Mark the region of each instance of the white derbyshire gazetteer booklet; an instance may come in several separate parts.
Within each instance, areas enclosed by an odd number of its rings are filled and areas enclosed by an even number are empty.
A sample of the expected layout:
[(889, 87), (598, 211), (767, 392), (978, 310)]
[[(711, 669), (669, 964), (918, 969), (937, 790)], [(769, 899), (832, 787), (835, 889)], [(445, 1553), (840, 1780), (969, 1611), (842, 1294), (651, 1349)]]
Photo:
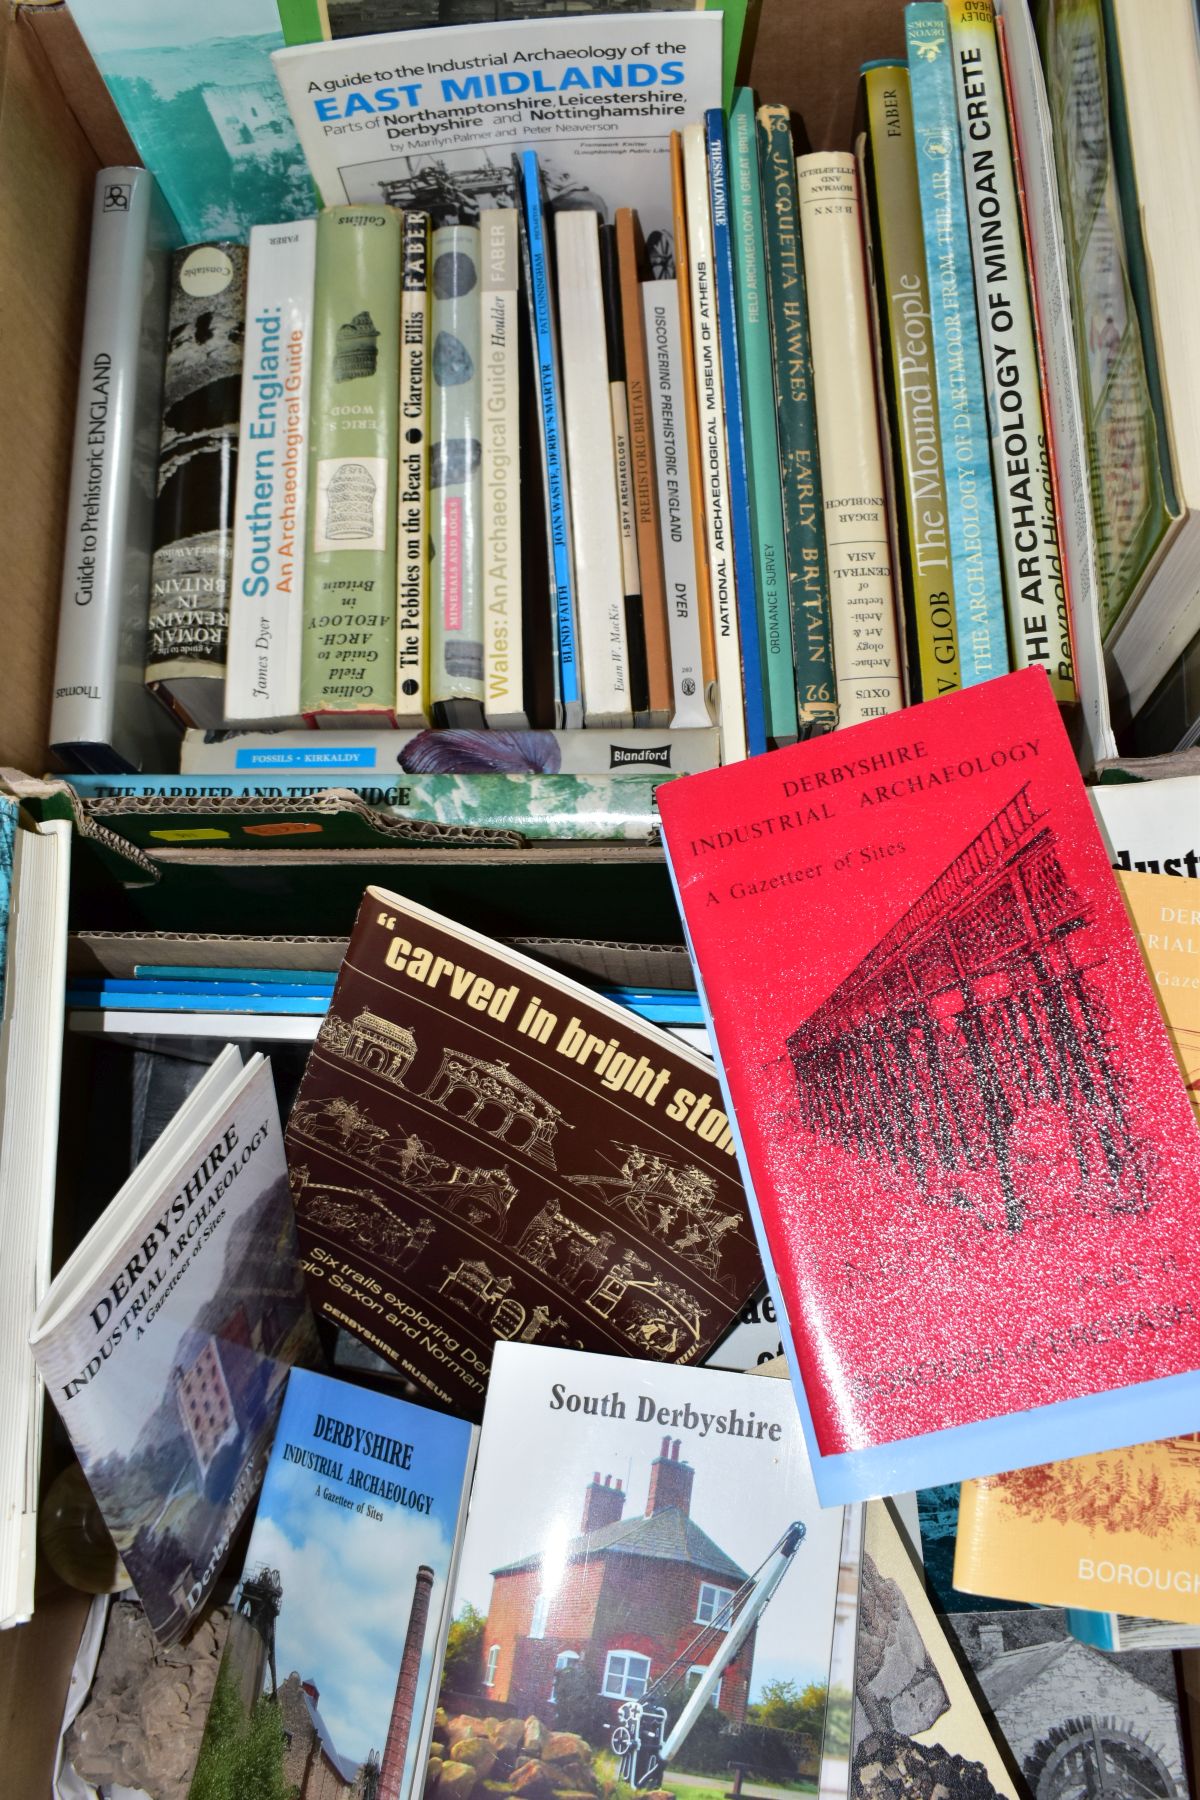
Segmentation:
[(430, 212), (434, 223), (476, 223), (479, 208), (514, 204), (511, 155), (528, 148), (537, 151), (551, 208), (591, 207), (610, 223), (620, 206), (638, 210), (653, 264), (656, 232), (667, 245), (672, 228), (668, 135), (722, 103), (722, 14), (716, 10), (515, 20), (470, 29), (447, 27), (343, 39), (277, 50), (271, 57), (324, 205), (359, 202)]
[(101, 1513), (157, 1636), (175, 1642), (206, 1597), (239, 1525), (261, 1483), (290, 1365), (315, 1349), (315, 1331), (304, 1293), (277, 1106), (269, 1061), (226, 1047), (57, 1277), (34, 1317), (29, 1341), (49, 1395), (61, 1416)]

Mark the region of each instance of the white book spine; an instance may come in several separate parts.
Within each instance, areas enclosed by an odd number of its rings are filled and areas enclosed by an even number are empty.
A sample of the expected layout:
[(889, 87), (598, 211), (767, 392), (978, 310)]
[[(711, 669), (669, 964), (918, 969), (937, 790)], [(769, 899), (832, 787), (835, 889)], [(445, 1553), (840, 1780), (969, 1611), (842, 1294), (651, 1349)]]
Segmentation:
[(1001, 551), (1014, 667), (1044, 667), (1058, 700), (1076, 700), (1070, 631), (1019, 212), (992, 6), (953, 0), (948, 11), (982, 349)]
[(855, 159), (850, 153), (817, 153), (796, 159), (802, 246), (809, 304), (814, 390), (832, 607), (833, 650), (840, 725), (854, 724), (899, 710), (904, 705), (889, 532), (875, 390), (875, 364), (869, 316)]
[(673, 684), (673, 714), (670, 725), (675, 728), (702, 728), (710, 723), (704, 692), (698, 586), (693, 535), (687, 438), (684, 419), (682, 351), (677, 280), (667, 279), (643, 282), (642, 295), (649, 370), (649, 407), (653, 429)]
[(483, 561), (485, 720), (492, 729), (527, 730), (523, 677), (522, 580), (520, 517), (520, 408), (518, 346), (519, 316), (519, 253), (517, 215), (513, 208), (493, 208), (480, 212), (483, 316), (481, 350), (484, 508), (483, 513)]
[(554, 214), (567, 463), (572, 517), (585, 726), (628, 727), (633, 724), (624, 611), (624, 572), (611, 403), (604, 346), (605, 332), (597, 214), (589, 209)]
[(705, 517), (717, 666), (718, 718), (722, 736), (722, 762), (744, 761), (747, 752), (734, 569), (729, 510), (729, 483), (722, 378), (713, 276), (713, 246), (705, 133), (703, 125), (688, 125), (682, 133), (696, 388), (700, 422), (703, 486), (706, 498)]
[(225, 715), (228, 722), (299, 721), (308, 429), (316, 239), (315, 219), (252, 227), (250, 235), (229, 628), (225, 689)]
[(64, 563), (50, 723), (50, 744), (73, 763), (101, 769), (163, 766), (178, 736), (161, 705), (145, 691), (144, 676), (158, 436), (160, 431), (169, 280), (169, 254), (175, 229), (150, 173), (140, 167), (103, 168), (96, 179), (73, 454), (67, 494)]
[(430, 218), (425, 212), (408, 212), (404, 217), (402, 252), (398, 520), (396, 721), (399, 726), (419, 729), (429, 721), (429, 448), (430, 310), (429, 292)]

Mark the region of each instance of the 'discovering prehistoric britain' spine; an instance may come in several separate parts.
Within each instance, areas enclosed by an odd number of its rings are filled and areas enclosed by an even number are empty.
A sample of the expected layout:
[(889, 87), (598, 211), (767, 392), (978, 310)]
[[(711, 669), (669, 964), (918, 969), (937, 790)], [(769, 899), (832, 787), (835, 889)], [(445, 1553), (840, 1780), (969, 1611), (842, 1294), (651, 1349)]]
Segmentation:
[(301, 710), (319, 724), (387, 724), (394, 718), (396, 651), (396, 517), (401, 269), (401, 216), (393, 208), (356, 204), (326, 208), (318, 219)]
[(293, 721), (299, 720), (309, 400), (316, 243), (315, 220), (256, 226), (250, 232), (246, 316), (225, 703), (226, 722)]
[(166, 714), (145, 688), (146, 628), (171, 255), (179, 234), (153, 176), (142, 168), (118, 166), (99, 170), (94, 189), (91, 244), (67, 517), (57, 650), (50, 720), (50, 745), (69, 766), (105, 771), (164, 766), (176, 739)]
[(194, 245), (174, 253), (155, 515), (146, 680), (187, 724), (212, 727), (222, 722), (228, 627), (247, 260), (245, 245), (217, 242)]

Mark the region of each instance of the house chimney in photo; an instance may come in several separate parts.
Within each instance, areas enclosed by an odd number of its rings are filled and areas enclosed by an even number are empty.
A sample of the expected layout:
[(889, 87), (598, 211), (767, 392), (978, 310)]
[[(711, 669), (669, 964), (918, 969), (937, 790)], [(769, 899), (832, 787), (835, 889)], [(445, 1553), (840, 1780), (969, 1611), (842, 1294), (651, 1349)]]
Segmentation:
[(677, 1509), (688, 1517), (694, 1477), (693, 1467), (680, 1459), (680, 1441), (664, 1437), (659, 1455), (651, 1464), (650, 1479), (645, 1514), (649, 1517), (663, 1511)]
[(621, 1519), (626, 1498), (619, 1481), (614, 1486), (612, 1475), (605, 1475), (602, 1483), (600, 1473), (595, 1472), (592, 1483), (585, 1489), (584, 1502), (580, 1530), (584, 1534), (595, 1532)]

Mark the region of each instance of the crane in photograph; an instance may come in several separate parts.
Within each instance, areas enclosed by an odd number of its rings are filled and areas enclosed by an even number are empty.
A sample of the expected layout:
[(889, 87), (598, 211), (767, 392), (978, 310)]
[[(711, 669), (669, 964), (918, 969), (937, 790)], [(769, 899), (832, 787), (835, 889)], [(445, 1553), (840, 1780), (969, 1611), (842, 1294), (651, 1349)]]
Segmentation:
[[(729, 1666), (780, 1584), (807, 1532), (804, 1523), (792, 1522), (754, 1573), (750, 1574), (715, 1617), (686, 1646), (638, 1698), (625, 1699), (620, 1706), (610, 1742), (619, 1760), (619, 1776), (636, 1790), (653, 1790), (664, 1786), (666, 1767), (683, 1745), (714, 1692), (724, 1670)], [(674, 1724), (669, 1726), (669, 1713), (664, 1701), (719, 1637), (722, 1641), (689, 1694)]]

